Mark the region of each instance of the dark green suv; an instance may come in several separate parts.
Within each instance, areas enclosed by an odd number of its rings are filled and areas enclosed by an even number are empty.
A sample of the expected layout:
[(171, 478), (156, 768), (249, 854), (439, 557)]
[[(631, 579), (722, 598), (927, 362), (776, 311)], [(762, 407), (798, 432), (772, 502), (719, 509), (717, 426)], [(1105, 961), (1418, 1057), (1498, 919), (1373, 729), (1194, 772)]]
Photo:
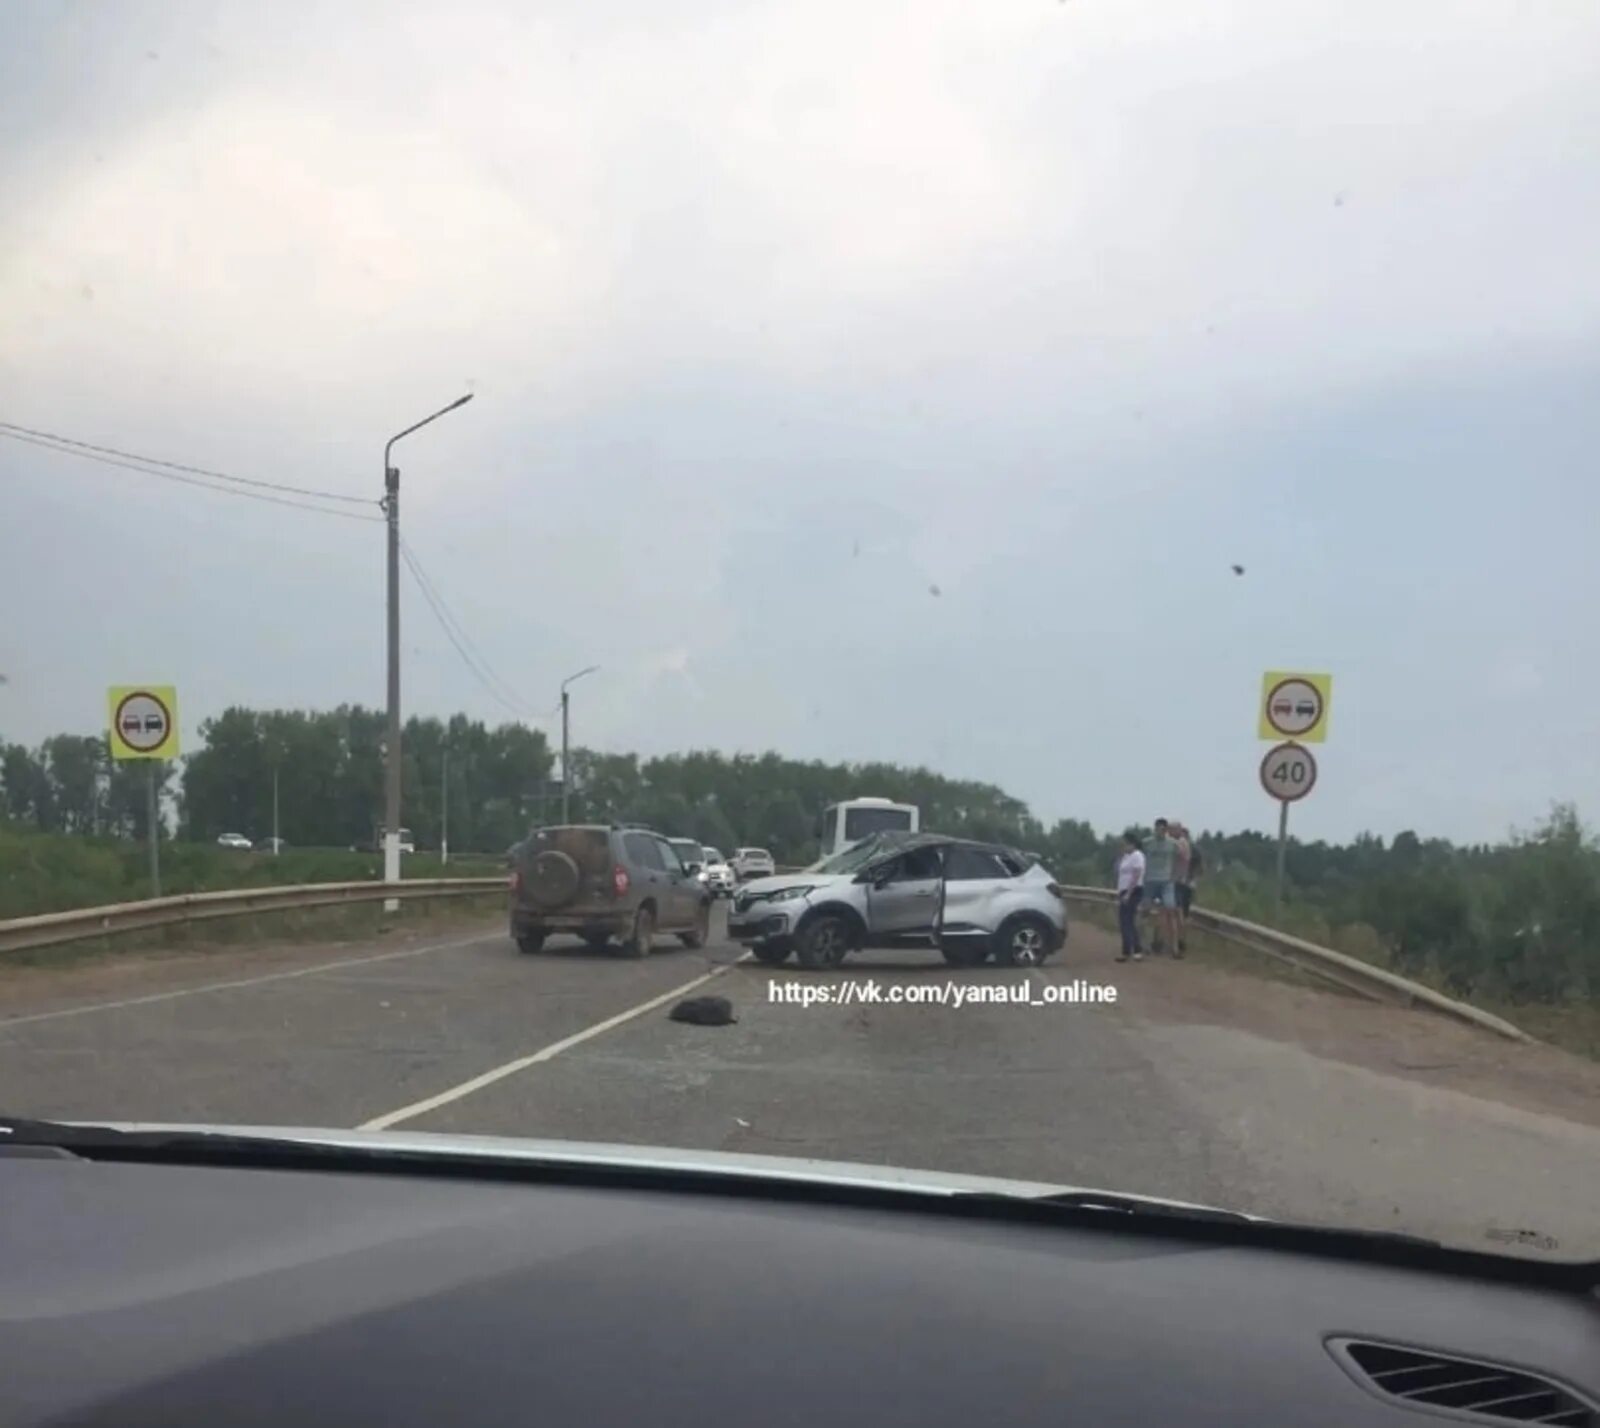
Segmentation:
[(536, 829), (512, 851), (510, 932), (523, 953), (538, 953), (550, 933), (574, 933), (599, 950), (616, 941), (628, 955), (648, 956), (658, 933), (676, 934), (686, 947), (701, 947), (709, 938), (711, 897), (692, 871), (685, 868), (668, 840), (648, 829), (610, 825), (572, 825)]

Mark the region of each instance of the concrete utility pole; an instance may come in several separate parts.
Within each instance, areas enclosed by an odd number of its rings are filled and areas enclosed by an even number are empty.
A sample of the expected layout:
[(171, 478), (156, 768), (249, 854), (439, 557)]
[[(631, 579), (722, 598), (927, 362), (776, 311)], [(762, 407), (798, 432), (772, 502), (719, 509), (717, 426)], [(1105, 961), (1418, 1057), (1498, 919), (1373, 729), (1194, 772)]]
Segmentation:
[[(470, 393), (391, 437), (384, 450), (385, 497), (383, 503), (387, 527), (387, 717), (388, 731), (386, 761), (384, 843), (384, 882), (397, 883), (400, 878), (401, 754), (399, 584), (399, 469), (391, 465), (390, 454), (396, 442), (473, 399)], [(386, 899), (385, 912), (398, 910), (398, 899)]]
[(599, 666), (590, 666), (567, 678), (560, 686), (560, 701), (562, 725), (562, 758), (561, 762), (562, 784), (562, 824), (570, 823), (570, 791), (571, 785), (569, 755), (569, 703), (568, 686), (588, 674), (595, 672)]

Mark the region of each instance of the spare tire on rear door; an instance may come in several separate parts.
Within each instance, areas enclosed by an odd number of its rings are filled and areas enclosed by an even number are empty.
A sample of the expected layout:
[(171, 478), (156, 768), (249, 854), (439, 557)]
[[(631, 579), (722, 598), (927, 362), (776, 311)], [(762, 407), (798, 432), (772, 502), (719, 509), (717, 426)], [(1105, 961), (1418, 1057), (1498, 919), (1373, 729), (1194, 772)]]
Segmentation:
[(577, 863), (567, 853), (557, 850), (547, 850), (538, 854), (533, 860), (523, 881), (523, 889), (528, 901), (543, 909), (554, 910), (570, 902), (577, 896), (580, 886), (580, 873)]

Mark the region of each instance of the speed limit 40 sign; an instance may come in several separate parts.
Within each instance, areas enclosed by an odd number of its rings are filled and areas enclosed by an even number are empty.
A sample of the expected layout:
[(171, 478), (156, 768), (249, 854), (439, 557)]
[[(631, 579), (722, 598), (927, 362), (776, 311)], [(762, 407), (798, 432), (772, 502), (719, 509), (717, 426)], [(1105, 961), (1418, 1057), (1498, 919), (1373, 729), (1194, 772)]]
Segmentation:
[(1297, 801), (1311, 792), (1317, 777), (1317, 765), (1311, 752), (1295, 742), (1286, 742), (1273, 747), (1262, 759), (1260, 767), (1260, 782), (1265, 791), (1271, 796), (1285, 803)]

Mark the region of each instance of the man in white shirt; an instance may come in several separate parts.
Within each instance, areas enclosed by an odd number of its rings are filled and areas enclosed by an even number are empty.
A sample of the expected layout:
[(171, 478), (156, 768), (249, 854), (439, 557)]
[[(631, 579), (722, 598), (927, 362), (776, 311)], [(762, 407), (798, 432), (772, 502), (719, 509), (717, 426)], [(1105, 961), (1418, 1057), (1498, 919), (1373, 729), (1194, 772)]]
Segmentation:
[(1121, 952), (1116, 961), (1142, 960), (1144, 954), (1139, 940), (1138, 911), (1143, 892), (1145, 860), (1138, 838), (1130, 832), (1122, 838), (1122, 852), (1117, 865), (1117, 885), (1119, 924), (1121, 939)]

